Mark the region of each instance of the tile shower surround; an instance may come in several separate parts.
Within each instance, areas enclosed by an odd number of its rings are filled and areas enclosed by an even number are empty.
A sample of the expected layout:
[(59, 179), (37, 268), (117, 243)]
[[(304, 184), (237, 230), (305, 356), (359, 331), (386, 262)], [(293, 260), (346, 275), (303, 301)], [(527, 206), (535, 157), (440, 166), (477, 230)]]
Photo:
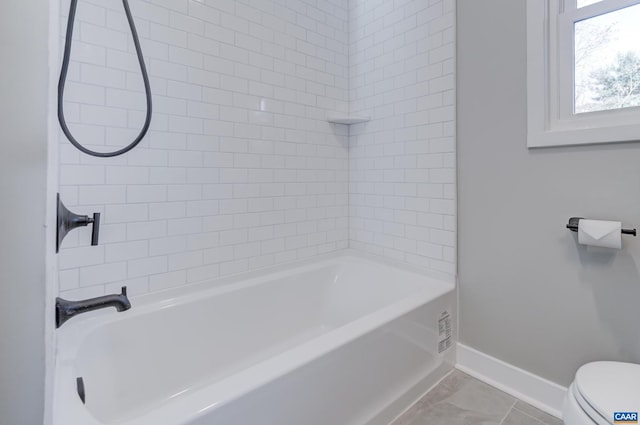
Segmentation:
[(350, 101), (352, 114), (375, 117), (370, 123), (352, 126), (350, 137), (350, 247), (421, 265), (454, 275), (456, 268), (455, 66), (455, 1), (411, 1), (353, 0), (350, 4)]
[[(69, 233), (58, 256), (60, 293), (67, 297), (88, 297), (116, 291), (125, 284), (133, 295), (273, 265), (349, 247), (349, 182), (352, 189), (351, 246), (425, 264), (447, 272), (453, 270), (452, 243), (454, 212), (452, 205), (453, 144), (449, 135), (448, 97), (454, 90), (445, 81), (435, 96), (444, 98), (439, 107), (428, 93), (437, 85), (431, 80), (451, 76), (448, 34), (453, 31), (452, 1), (395, 1), (391, 12), (382, 0), (365, 7), (360, 1), (262, 0), (130, 0), (151, 80), (155, 110), (151, 130), (140, 146), (124, 156), (102, 160), (81, 154), (59, 133), (59, 182), (62, 199), (72, 211), (84, 214), (103, 212), (100, 246), (90, 248), (90, 227)], [(66, 116), (73, 134), (89, 147), (102, 151), (123, 145), (137, 134), (145, 114), (143, 87), (121, 3), (83, 0), (79, 2), (65, 102)], [(352, 108), (372, 111), (373, 122), (352, 128), (351, 141), (348, 126), (327, 124), (327, 113), (349, 111), (350, 95)], [(369, 159), (377, 164), (378, 152), (394, 165), (381, 168), (384, 178), (370, 181), (386, 191), (371, 197), (364, 181)], [(371, 55), (390, 49), (405, 54), (393, 67)], [(69, 1), (61, 0), (61, 33), (65, 28)], [(369, 213), (375, 215), (374, 238), (369, 237)], [(424, 113), (429, 121), (442, 114), (441, 122), (426, 124), (419, 121)], [(379, 65), (369, 77), (360, 67), (373, 64)], [(421, 171), (433, 184), (412, 181)], [(416, 94), (398, 101), (399, 89)], [(381, 26), (384, 30), (372, 39), (368, 31)], [(426, 93), (416, 89), (423, 81), (429, 83)], [(410, 47), (398, 49), (402, 38)], [(369, 137), (373, 153), (364, 148)]]

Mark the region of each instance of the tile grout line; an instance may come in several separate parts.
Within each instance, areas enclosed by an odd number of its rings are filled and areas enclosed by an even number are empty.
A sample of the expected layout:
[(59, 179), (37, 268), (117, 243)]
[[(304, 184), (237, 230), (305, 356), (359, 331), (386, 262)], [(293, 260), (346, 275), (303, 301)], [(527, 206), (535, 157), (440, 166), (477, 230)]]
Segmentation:
[(520, 413), (521, 413), (530, 418), (534, 420), (542, 425), (552, 425), (547, 422), (542, 420), (539, 418), (535, 417), (520, 409), (514, 406), (512, 409), (512, 410), (516, 410)]
[(515, 399), (513, 403), (502, 419), (499, 423), (499, 425), (503, 425), (504, 422), (509, 415), (513, 410), (518, 401), (518, 399)]

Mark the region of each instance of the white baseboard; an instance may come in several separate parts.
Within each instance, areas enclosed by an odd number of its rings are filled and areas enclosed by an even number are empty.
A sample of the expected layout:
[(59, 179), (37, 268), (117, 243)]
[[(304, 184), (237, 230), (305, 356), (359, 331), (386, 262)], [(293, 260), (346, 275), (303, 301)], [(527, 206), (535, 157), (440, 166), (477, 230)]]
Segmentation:
[(567, 389), (557, 384), (469, 347), (458, 343), (457, 348), (457, 361), (456, 368), (533, 406), (556, 417), (561, 417), (563, 399)]

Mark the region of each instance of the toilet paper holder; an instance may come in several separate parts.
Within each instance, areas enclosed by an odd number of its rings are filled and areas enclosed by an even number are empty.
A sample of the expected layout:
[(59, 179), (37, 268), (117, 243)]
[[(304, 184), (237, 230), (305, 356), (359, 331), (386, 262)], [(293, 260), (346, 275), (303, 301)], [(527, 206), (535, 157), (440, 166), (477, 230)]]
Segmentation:
[[(568, 229), (574, 232), (578, 232), (579, 221), (584, 218), (582, 217), (573, 217), (569, 219), (569, 223), (566, 226)], [(636, 229), (622, 229), (621, 232), (622, 234), (633, 235), (634, 237), (638, 235)]]

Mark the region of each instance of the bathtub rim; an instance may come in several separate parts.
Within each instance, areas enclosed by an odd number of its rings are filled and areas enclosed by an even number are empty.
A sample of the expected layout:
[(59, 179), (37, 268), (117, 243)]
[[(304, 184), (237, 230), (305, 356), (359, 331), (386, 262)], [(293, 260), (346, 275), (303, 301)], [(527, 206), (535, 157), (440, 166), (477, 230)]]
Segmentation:
[(62, 327), (56, 330), (58, 339), (68, 339), (68, 334), (73, 333), (75, 337), (83, 337), (97, 328), (107, 323), (119, 321), (147, 312), (179, 305), (194, 301), (200, 298), (219, 295), (239, 289), (246, 288), (260, 284), (265, 280), (290, 275), (294, 269), (300, 272), (309, 271), (319, 268), (324, 264), (328, 265), (335, 260), (352, 258), (361, 261), (369, 261), (389, 267), (402, 269), (409, 272), (417, 274), (436, 282), (451, 285), (453, 289), (457, 289), (457, 277), (441, 272), (377, 255), (349, 249), (344, 249), (329, 253), (245, 272), (209, 279), (205, 279), (179, 286), (142, 294), (130, 296), (132, 310), (116, 313), (111, 309), (96, 310), (82, 315), (68, 322)]
[[(161, 423), (177, 425), (204, 415), (210, 410), (231, 402), (245, 394), (311, 362), (368, 333), (455, 290), (455, 278), (442, 279), (442, 275), (416, 267), (349, 250), (344, 250), (330, 254), (241, 274), (203, 281), (178, 288), (171, 288), (157, 293), (141, 295), (132, 299), (135, 309), (119, 314), (102, 311), (91, 313), (83, 320), (67, 324), (67, 328), (61, 328), (58, 338), (56, 365), (56, 401), (54, 405), (54, 425), (65, 423), (89, 425), (99, 424), (142, 425)], [(188, 396), (180, 398), (179, 402), (166, 401), (156, 409), (103, 423), (81, 404), (75, 390), (75, 359), (84, 339), (98, 328), (133, 317), (150, 314), (159, 309), (175, 307), (202, 299), (266, 283), (271, 280), (317, 269), (348, 259), (359, 261), (373, 262), (419, 274), (425, 278), (425, 288), (332, 330), (220, 380), (204, 386), (190, 389)], [(61, 349), (60, 344), (70, 343)], [(189, 419), (183, 419), (186, 411)]]
[(452, 275), (425, 267), (407, 263), (378, 255), (347, 248), (307, 258), (300, 259), (244, 272), (196, 281), (183, 285), (134, 296), (130, 299), (146, 304), (180, 298), (194, 292), (201, 293), (224, 286), (236, 284), (240, 281), (258, 279), (265, 275), (278, 274), (284, 274), (292, 269), (305, 268), (311, 268), (318, 263), (327, 262), (341, 258), (351, 258), (370, 261), (390, 267), (398, 268), (436, 280), (452, 284), (456, 287), (457, 276)]

